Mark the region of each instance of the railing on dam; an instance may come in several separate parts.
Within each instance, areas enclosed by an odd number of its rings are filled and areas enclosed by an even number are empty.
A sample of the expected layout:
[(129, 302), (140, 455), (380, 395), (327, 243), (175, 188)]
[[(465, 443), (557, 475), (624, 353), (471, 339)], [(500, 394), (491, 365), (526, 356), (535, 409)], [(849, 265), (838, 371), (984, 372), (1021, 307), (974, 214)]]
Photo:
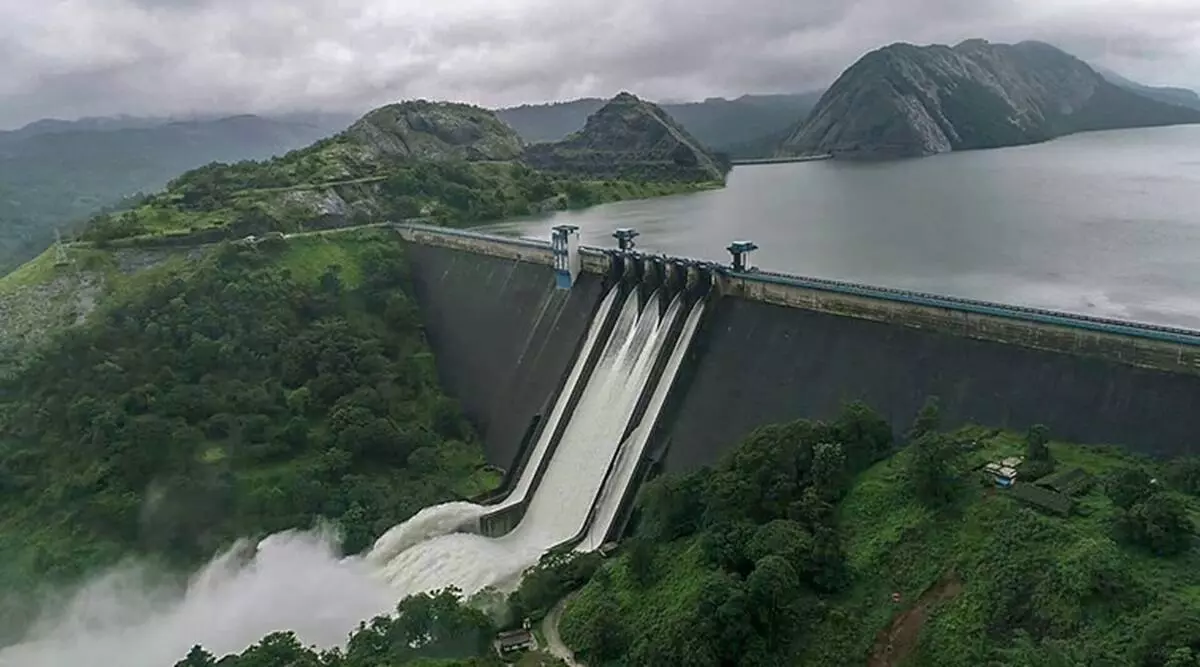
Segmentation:
[(1131, 336), (1182, 344), (1200, 346), (1200, 332), (1185, 329), (1139, 322), (1096, 317), (1079, 314), (1020, 306), (847, 282), (762, 271), (734, 272), (728, 270), (727, 275), (740, 280), (776, 283), (784, 285), (829, 291), (859, 296), (969, 312), (991, 316), (1012, 318), (1043, 324), (1079, 328), (1118, 335)]
[[(1196, 347), (1200, 347), (1200, 331), (1133, 321), (1096, 317), (1080, 314), (1028, 307), (841, 281), (759, 270), (737, 272), (709, 261), (658, 254), (640, 253), (644, 257), (658, 257), (680, 262), (714, 268), (728, 278), (746, 283), (765, 283), (897, 303), (928, 307), (1031, 323)], [(465, 230), (410, 223), (397, 223), (392, 226), (399, 231), (418, 232), (429, 241), (431, 236), (441, 236), (476, 242), (490, 246), (503, 245), (535, 251), (539, 257), (544, 251), (546, 263), (550, 263), (550, 242), (531, 239), (500, 236)], [(615, 250), (582, 245), (579, 252), (593, 261), (584, 263), (584, 270), (601, 270), (599, 261)], [(487, 252), (487, 247), (478, 247), (479, 252)]]

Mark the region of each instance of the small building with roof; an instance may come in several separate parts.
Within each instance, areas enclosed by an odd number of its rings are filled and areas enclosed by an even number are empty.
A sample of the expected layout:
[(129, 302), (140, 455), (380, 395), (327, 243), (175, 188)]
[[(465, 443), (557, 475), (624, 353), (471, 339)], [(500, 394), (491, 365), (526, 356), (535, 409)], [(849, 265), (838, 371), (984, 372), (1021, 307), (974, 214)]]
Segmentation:
[(536, 648), (536, 641), (530, 629), (523, 628), (499, 633), (494, 642), (495, 649), (500, 657), (506, 658), (518, 653)]

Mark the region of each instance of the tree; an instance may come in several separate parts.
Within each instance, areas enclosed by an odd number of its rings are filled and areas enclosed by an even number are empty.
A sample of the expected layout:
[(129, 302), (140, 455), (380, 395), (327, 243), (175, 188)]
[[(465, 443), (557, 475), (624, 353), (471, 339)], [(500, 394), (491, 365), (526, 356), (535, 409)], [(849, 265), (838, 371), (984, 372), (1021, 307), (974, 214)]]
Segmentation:
[(1169, 556), (1181, 553), (1189, 548), (1193, 527), (1186, 507), (1178, 500), (1168, 494), (1159, 492), (1152, 495), (1136, 504), (1125, 512), (1121, 520), (1121, 527), (1130, 541), (1148, 548), (1159, 555)]
[(940, 402), (938, 398), (932, 396), (927, 398), (916, 416), (912, 425), (906, 435), (906, 439), (910, 442), (917, 440), (928, 434), (936, 432), (940, 427), (941, 420), (940, 413)]
[(845, 405), (832, 427), (835, 434), (835, 440), (843, 445), (851, 472), (861, 471), (877, 460), (886, 456), (891, 451), (894, 439), (891, 427), (881, 415), (859, 400)]
[(644, 538), (632, 538), (625, 543), (627, 554), (626, 562), (630, 576), (640, 586), (645, 587), (652, 583), (654, 578), (655, 556), (656, 549), (654, 543)]
[(670, 475), (656, 478), (645, 485), (639, 494), (639, 517), (638, 532), (653, 541), (666, 542), (694, 534), (700, 527), (704, 509), (702, 496), (707, 475), (703, 471), (682, 476)]
[(609, 593), (605, 592), (601, 597), (582, 619), (579, 629), (581, 653), (593, 664), (603, 664), (620, 658), (626, 647), (625, 629), (621, 621), (622, 617), (621, 610)]
[(812, 470), (813, 484), (821, 495), (833, 499), (839, 499), (848, 489), (849, 479), (846, 456), (841, 445), (834, 443), (821, 443), (814, 447)]
[(1191, 647), (1180, 647), (1171, 652), (1163, 667), (1200, 667), (1200, 659)]
[(802, 590), (799, 577), (794, 567), (780, 556), (767, 556), (757, 562), (746, 582), (748, 601), (754, 617), (768, 646), (775, 649), (787, 644), (792, 636)]
[(1150, 477), (1142, 468), (1126, 467), (1112, 472), (1106, 478), (1104, 482), (1104, 489), (1106, 494), (1119, 508), (1128, 509), (1151, 495), (1154, 491), (1154, 486)]
[(214, 656), (197, 645), (192, 648), (184, 659), (176, 664), (175, 667), (213, 667), (216, 663)]
[(946, 437), (934, 432), (926, 432), (910, 444), (910, 454), (907, 467), (908, 478), (918, 499), (929, 507), (939, 507), (949, 503), (953, 499), (957, 481), (950, 462), (957, 448)]
[(755, 561), (773, 555), (782, 557), (800, 573), (811, 572), (814, 566), (813, 557), (815, 542), (813, 535), (797, 522), (789, 520), (775, 520), (758, 528), (747, 548), (748, 556)]
[(1048, 445), (1049, 438), (1048, 433), (1048, 428), (1041, 424), (1037, 424), (1029, 428), (1026, 437), (1026, 460), (1021, 469), (1021, 476), (1028, 480), (1036, 480), (1052, 473), (1056, 465)]

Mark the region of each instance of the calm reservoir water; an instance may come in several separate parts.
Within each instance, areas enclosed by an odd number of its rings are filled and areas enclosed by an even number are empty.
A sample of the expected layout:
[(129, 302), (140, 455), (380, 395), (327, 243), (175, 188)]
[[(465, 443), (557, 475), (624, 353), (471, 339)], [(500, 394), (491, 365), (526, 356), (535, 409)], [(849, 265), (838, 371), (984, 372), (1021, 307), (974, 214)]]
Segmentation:
[(639, 229), (638, 249), (727, 262), (725, 247), (734, 239), (751, 239), (760, 246), (751, 261), (764, 269), (1200, 329), (1200, 126), (1179, 127), (1082, 134), (1034, 146), (950, 154), (931, 158), (867, 164), (828, 162), (736, 167), (724, 190), (652, 200), (626, 202), (491, 225), (488, 232), (548, 239), (552, 225), (579, 224), (584, 244), (612, 247), (611, 231), (622, 226)]

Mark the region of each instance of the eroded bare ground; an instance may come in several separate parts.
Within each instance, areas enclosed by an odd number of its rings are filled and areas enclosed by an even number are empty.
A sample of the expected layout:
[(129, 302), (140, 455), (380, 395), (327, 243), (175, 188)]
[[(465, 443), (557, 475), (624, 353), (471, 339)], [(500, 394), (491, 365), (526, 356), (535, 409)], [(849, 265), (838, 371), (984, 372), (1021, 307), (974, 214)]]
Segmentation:
[(902, 664), (916, 648), (919, 640), (920, 633), (934, 606), (956, 596), (961, 592), (963, 585), (957, 575), (951, 574), (944, 577), (921, 595), (913, 606), (896, 617), (888, 628), (879, 634), (868, 662), (868, 667), (895, 667)]

